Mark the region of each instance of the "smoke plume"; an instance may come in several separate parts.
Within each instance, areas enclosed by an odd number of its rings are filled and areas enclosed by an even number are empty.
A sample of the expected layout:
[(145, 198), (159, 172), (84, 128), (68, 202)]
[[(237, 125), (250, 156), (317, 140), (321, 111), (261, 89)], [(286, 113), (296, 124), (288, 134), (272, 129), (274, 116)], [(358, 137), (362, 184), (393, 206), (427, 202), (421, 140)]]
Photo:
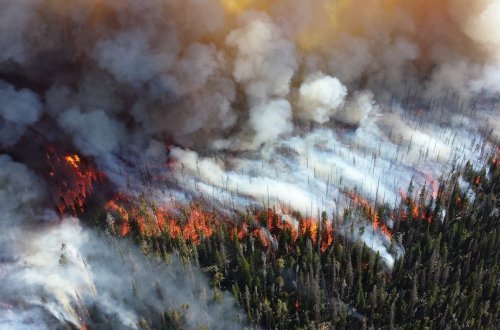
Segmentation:
[[(57, 328), (66, 322), (82, 326), (85, 313), (97, 308), (121, 327), (135, 328), (146, 310), (142, 302), (156, 311), (175, 308), (177, 300), (189, 304), (188, 325), (205, 324), (218, 328), (235, 328), (239, 323), (217, 323), (217, 315), (235, 309), (229, 296), (222, 305), (205, 307), (198, 302), (199, 293), (206, 291), (206, 280), (193, 268), (191, 279), (182, 279), (181, 263), (175, 256), (167, 269), (143, 258), (125, 243), (113, 242), (63, 214), (55, 214), (50, 177), (58, 176), (42, 165), (46, 145), (75, 151), (97, 167), (110, 180), (111, 190), (139, 195), (145, 190), (140, 172), (151, 167), (168, 183), (148, 188), (160, 204), (167, 201), (167, 194), (185, 202), (200, 198), (229, 211), (255, 206), (297, 211), (314, 218), (323, 210), (341, 217), (353, 202), (352, 190), (372, 204), (397, 204), (410, 182), (417, 187), (434, 185), (447, 172), (469, 160), (480, 169), (491, 154), (498, 152), (500, 125), (499, 102), (500, 68), (500, 0), (377, 1), (353, 0), (269, 0), (144, 0), (3, 0), (0, 16), (0, 227), (0, 276), (5, 284), (0, 290), (0, 326), (15, 328)], [(390, 268), (402, 250), (388, 251), (392, 240), (376, 229), (350, 233), (349, 227), (363, 228), (370, 219), (345, 219), (339, 231), (379, 252)], [(121, 264), (124, 253), (134, 260)], [(96, 179), (79, 174), (89, 183)]]

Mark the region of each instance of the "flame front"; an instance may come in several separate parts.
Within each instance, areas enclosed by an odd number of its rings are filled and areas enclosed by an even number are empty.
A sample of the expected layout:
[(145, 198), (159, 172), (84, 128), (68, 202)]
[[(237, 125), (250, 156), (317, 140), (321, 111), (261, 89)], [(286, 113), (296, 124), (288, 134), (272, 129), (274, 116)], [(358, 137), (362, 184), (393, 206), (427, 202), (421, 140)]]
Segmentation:
[(174, 239), (181, 239), (198, 245), (215, 234), (216, 230), (223, 225), (227, 226), (229, 234), (239, 240), (244, 240), (250, 236), (256, 239), (265, 247), (270, 247), (275, 245), (281, 233), (288, 233), (293, 243), (300, 238), (309, 238), (314, 245), (320, 241), (320, 248), (324, 253), (334, 242), (334, 229), (332, 221), (328, 220), (321, 223), (314, 219), (310, 218), (301, 219), (298, 229), (286, 219), (290, 214), (281, 214), (271, 209), (256, 211), (246, 217), (239, 223), (222, 215), (207, 211), (197, 204), (186, 205), (181, 203), (174, 203), (168, 206), (164, 205), (159, 206), (147, 201), (143, 197), (139, 198), (128, 197), (120, 194), (106, 203), (106, 211), (119, 220), (119, 232), (123, 237), (132, 234), (132, 228), (136, 228), (139, 235), (152, 237), (165, 234)]

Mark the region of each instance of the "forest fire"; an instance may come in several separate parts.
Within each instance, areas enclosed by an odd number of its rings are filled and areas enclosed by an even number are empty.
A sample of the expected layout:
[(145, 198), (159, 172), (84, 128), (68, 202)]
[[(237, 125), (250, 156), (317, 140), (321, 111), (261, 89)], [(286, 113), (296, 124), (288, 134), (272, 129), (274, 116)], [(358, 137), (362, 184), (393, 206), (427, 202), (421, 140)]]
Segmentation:
[(189, 215), (186, 222), (182, 228), (170, 217), (167, 227), (171, 234), (177, 235), (182, 234), (184, 239), (193, 241), (195, 244), (199, 244), (201, 241), (201, 239), (211, 237), (214, 233), (215, 226), (214, 225), (215, 223), (213, 215), (203, 211), (196, 206), (189, 211)]
[[(265, 247), (270, 247), (272, 242), (276, 242), (282, 232), (287, 232), (294, 243), (301, 237), (307, 237), (324, 252), (333, 245), (335, 229), (332, 220), (309, 217), (304, 217), (286, 208), (278, 212), (274, 209), (256, 210), (251, 219), (255, 216), (256, 221), (246, 219), (238, 223), (222, 215), (207, 211), (197, 204), (171, 203), (167, 205), (162, 204), (158, 205), (143, 196), (136, 197), (119, 193), (105, 204), (105, 210), (113, 216), (116, 222), (113, 226), (113, 231), (122, 236), (126, 236), (136, 233), (142, 236), (153, 237), (166, 234), (171, 238), (186, 240), (198, 246), (204, 239), (212, 237), (222, 222), (228, 227), (230, 233), (234, 233), (239, 240), (243, 240), (250, 236), (254, 237)], [(89, 162), (79, 154), (73, 153), (64, 153), (61, 157), (54, 147), (47, 147), (46, 156), (51, 169), (50, 177), (55, 186), (56, 206), (60, 214), (69, 212), (75, 215), (84, 212), (84, 206), (93, 189), (93, 185), (102, 177)], [(355, 206), (360, 207), (365, 215), (371, 220), (374, 231), (382, 233), (386, 238), (391, 239), (392, 233), (385, 224), (381, 222), (377, 210), (355, 191), (346, 193), (352, 200)], [(411, 213), (414, 217), (418, 216), (418, 208), (410, 208)], [(290, 217), (297, 220), (299, 224), (294, 224)]]
[(83, 213), (86, 200), (92, 192), (94, 183), (104, 176), (98, 172), (93, 165), (86, 161), (78, 154), (68, 154), (60, 157), (55, 147), (49, 146), (46, 149), (46, 158), (50, 168), (49, 176), (51, 181), (55, 187), (54, 197), (57, 209), (60, 214), (69, 212), (74, 215)]
[(164, 205), (159, 206), (142, 197), (138, 198), (129, 197), (119, 193), (116, 197), (106, 203), (105, 210), (114, 216), (114, 220), (118, 220), (119, 231), (115, 229), (113, 224), (113, 230), (123, 236), (127, 236), (134, 232), (142, 236), (152, 237), (165, 234), (174, 239), (182, 239), (198, 245), (205, 239), (213, 236), (217, 229), (222, 225), (227, 226), (231, 235), (241, 241), (251, 236), (259, 240), (263, 246), (267, 247), (271, 246), (271, 242), (277, 241), (277, 237), (283, 232), (288, 232), (293, 243), (300, 237), (309, 237), (314, 245), (320, 240), (321, 244), (320, 248), (324, 253), (334, 242), (334, 228), (331, 220), (323, 221), (320, 228), (320, 224), (317, 220), (310, 218), (301, 219), (298, 229), (284, 219), (284, 215), (270, 209), (263, 211), (255, 211), (254, 217), (260, 220), (260, 225), (252, 220), (243, 220), (240, 224), (221, 215), (206, 211), (201, 205), (176, 203), (168, 206)]
[(430, 184), (430, 191), (432, 198), (436, 199), (438, 195), (439, 189), (437, 181), (429, 174), (428, 173), (424, 173), (426, 182)]
[(330, 247), (333, 243), (334, 239), (334, 229), (331, 221), (327, 221), (325, 224), (325, 228), (322, 231), (321, 240), (322, 238), (321, 244), (321, 248), (322, 252), (325, 252), (329, 246)]
[(363, 198), (358, 195), (356, 191), (352, 192), (345, 192), (351, 199), (356, 207), (360, 207), (364, 213), (372, 222), (373, 230), (376, 231), (380, 231), (386, 238), (391, 239), (393, 235), (386, 225), (380, 222), (380, 218), (375, 208), (371, 206), (367, 199)]
[(407, 200), (408, 196), (406, 192), (401, 188), (399, 188), (399, 192), (401, 196), (402, 200), (403, 201)]
[[(323, 252), (334, 243), (334, 228), (331, 220), (326, 220), (321, 223), (318, 219), (298, 217), (299, 223), (298, 227), (287, 221), (287, 217), (297, 218), (297, 214), (293, 212), (277, 212), (273, 209), (255, 211), (254, 215), (259, 222), (253, 221), (237, 223), (220, 215), (207, 211), (197, 204), (174, 203), (170, 205), (158, 205), (142, 196), (138, 197), (129, 196), (118, 192), (115, 197), (107, 201), (103, 208), (117, 220), (113, 225), (113, 231), (122, 236), (127, 236), (135, 232), (143, 236), (151, 237), (166, 234), (175, 239), (182, 239), (198, 245), (205, 239), (212, 237), (222, 222), (229, 227), (230, 232), (234, 232), (239, 240), (245, 240), (249, 235), (259, 240), (263, 246), (268, 247), (276, 241), (281, 232), (287, 231), (294, 242), (300, 237), (309, 237), (314, 245), (320, 242), (320, 247)], [(46, 151), (46, 158), (50, 169), (49, 178), (53, 188), (54, 200), (57, 211), (61, 214), (69, 213), (75, 215), (84, 213), (86, 202), (95, 189), (94, 185), (104, 178), (87, 159), (78, 154), (61, 152), (52, 146), (47, 146)]]
[(307, 218), (300, 222), (299, 229), (299, 231), (301, 235), (308, 235), (314, 243), (315, 243), (317, 239), (318, 227), (318, 222), (313, 219), (307, 219)]
[[(180, 204), (170, 208), (163, 206), (159, 207), (143, 198), (135, 199), (119, 193), (115, 198), (107, 202), (105, 206), (106, 211), (119, 217), (120, 223), (120, 232), (121, 236), (128, 236), (131, 232), (132, 228), (136, 228), (140, 235), (150, 237), (160, 235), (166, 233), (173, 238), (183, 238), (184, 240), (199, 244), (203, 238), (207, 238), (213, 236), (215, 225), (215, 221), (213, 215), (204, 211), (197, 206), (187, 209)], [(175, 212), (176, 216), (172, 216)]]
[[(334, 229), (332, 221), (325, 219), (320, 222), (319, 220), (310, 217), (302, 218), (293, 212), (282, 206), (282, 211), (280, 213), (270, 209), (258, 213), (258, 217), (265, 217), (265, 224), (268, 229), (275, 239), (281, 231), (288, 231), (295, 242), (299, 237), (308, 237), (315, 245), (320, 238), (322, 252), (324, 252), (333, 244), (334, 234)], [(295, 228), (290, 222), (286, 220), (287, 217), (300, 218), (298, 228)]]
[(401, 328), (494, 328), (499, 316), (493, 312), (498, 295), (498, 212), (500, 145), (500, 0), (467, 1), (357, 0), (173, 0), (143, 1), (90, 0), (4, 0), (0, 12), (0, 208), (0, 329), (174, 329)]
[[(401, 204), (404, 209), (400, 210), (400, 214), (399, 218), (402, 220), (407, 220), (411, 215), (411, 219), (416, 220), (424, 220), (430, 223), (433, 219), (431, 212), (423, 205), (419, 205), (414, 199), (410, 198), (406, 192), (400, 189), (401, 199)], [(439, 190), (437, 182), (434, 179), (431, 183), (431, 188), (430, 193), (433, 200), (439, 198), (443, 198), (444, 192)]]

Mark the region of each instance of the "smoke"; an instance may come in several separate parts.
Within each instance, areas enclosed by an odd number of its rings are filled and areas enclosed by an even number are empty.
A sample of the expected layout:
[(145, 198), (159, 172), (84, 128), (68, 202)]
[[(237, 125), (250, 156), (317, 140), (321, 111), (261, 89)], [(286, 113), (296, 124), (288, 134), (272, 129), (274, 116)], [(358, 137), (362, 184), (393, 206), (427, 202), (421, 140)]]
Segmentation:
[(255, 102), (270, 97), (284, 97), (289, 93), (291, 80), (297, 66), (295, 51), (294, 46), (288, 39), (283, 38), (279, 30), (270, 20), (267, 16), (259, 16), (255, 17), (249, 16), (243, 27), (230, 33), (226, 39), (226, 45), (237, 48), (237, 53), (234, 62), (233, 76), (235, 81), (244, 85), (245, 91), (251, 102)]
[[(312, 121), (322, 124), (333, 118), (347, 96), (359, 90), (370, 90), (378, 100), (385, 102), (389, 96), (404, 98), (408, 91), (432, 98), (455, 92), (466, 98), (483, 91), (496, 92), (498, 77), (498, 42), (493, 18), (498, 5), (495, 1), (470, 2), (446, 1), (415, 3), (405, 0), (368, 4), (356, 0), (331, 2), (318, 0), (303, 4), (293, 1), (247, 1), (236, 4), (231, 1), (147, 1), (140, 5), (101, 0), (64, 5), (57, 1), (40, 0), (36, 1), (8, 1), (2, 20), (1, 42), (7, 50), (0, 65), (6, 78), (23, 81), (22, 85), (39, 88), (51, 111), (64, 131), (81, 136), (72, 126), (68, 116), (55, 115), (76, 106), (85, 118), (97, 118), (96, 111), (107, 113), (111, 127), (109, 145), (99, 151), (95, 141), (85, 140), (95, 145), (85, 147), (88, 154), (105, 154), (115, 147), (112, 140), (127, 140), (121, 127), (126, 126), (126, 134), (144, 142), (153, 139), (170, 139), (185, 146), (203, 150), (214, 147), (213, 141), (223, 140), (234, 149), (256, 149), (266, 138), (271, 140), (291, 132), (292, 120)], [(269, 125), (276, 124), (276, 132), (271, 137), (266, 126), (255, 121), (274, 105), (282, 120), (267, 120)], [(288, 102), (292, 111), (285, 110), (284, 102)]]
[[(202, 197), (226, 210), (242, 210), (251, 205), (297, 210), (314, 219), (323, 210), (340, 216), (353, 204), (351, 190), (372, 203), (396, 205), (411, 181), (416, 187), (427, 186), (469, 159), (480, 169), (490, 154), (498, 151), (500, 119), (498, 97), (500, 82), (499, 0), (380, 1), (346, 0), (277, 1), (181, 0), (116, 1), (4, 0), (0, 18), (0, 199), (1, 223), (2, 267), (7, 267), (6, 284), (0, 291), (0, 303), (11, 306), (13, 312), (1, 313), (0, 324), (9, 327), (56, 328), (62, 322), (80, 323), (77, 305), (95, 306), (123, 327), (134, 327), (145, 310), (137, 307), (157, 290), (150, 285), (131, 291), (130, 282), (155, 283), (152, 273), (165, 274), (162, 281), (171, 293), (151, 300), (155, 311), (183, 300), (192, 307), (187, 318), (204, 315), (202, 321), (217, 327), (237, 325), (215, 323), (193, 293), (204, 290), (204, 279), (176, 286), (167, 272), (180, 273), (181, 266), (175, 258), (167, 269), (143, 259), (127, 245), (111, 242), (71, 220), (53, 221), (59, 217), (49, 210), (51, 201), (50, 174), (35, 153), (47, 145), (58, 145), (87, 157), (111, 180), (112, 190), (140, 194), (143, 163), (168, 179), (165, 185), (148, 187), (161, 204), (169, 193), (183, 201)], [(344, 221), (339, 231), (379, 252), (390, 268), (398, 252), (389, 251), (391, 240), (375, 229), (358, 232), (370, 223), (359, 214)], [(118, 263), (125, 249), (133, 262)], [(58, 264), (62, 253), (69, 259), (65, 267)], [(137, 272), (131, 264), (143, 266), (149, 271)], [(226, 305), (214, 308), (232, 315)], [(187, 320), (194, 326), (199, 319)]]
[(255, 135), (253, 140), (255, 147), (265, 143), (271, 143), (276, 140), (280, 136), (292, 132), (293, 128), (290, 122), (292, 116), (291, 105), (285, 100), (275, 100), (265, 104), (261, 104), (252, 108), (250, 111), (250, 122), (252, 127), (255, 131)]
[(0, 80), (0, 146), (10, 146), (15, 144), (24, 133), (27, 127), (35, 123), (40, 118), (42, 111), (42, 105), (38, 96), (30, 91), (25, 89), (17, 91), (13, 86)]
[(111, 119), (101, 110), (83, 113), (77, 108), (70, 108), (58, 117), (59, 124), (72, 136), (75, 146), (85, 154), (95, 156), (106, 155), (116, 151), (119, 146), (119, 142), (124, 140), (124, 127), (118, 122)]
[(303, 110), (299, 112), (301, 119), (314, 121), (321, 124), (328, 122), (334, 114), (336, 109), (344, 103), (344, 100), (347, 94), (347, 88), (341, 84), (339, 80), (333, 77), (325, 76), (321, 76), (317, 78), (311, 78), (305, 81), (301, 86), (299, 90), (300, 96), (300, 103)]
[[(127, 242), (118, 241), (81, 226), (77, 218), (66, 218), (59, 222), (55, 214), (43, 209), (45, 192), (39, 178), (23, 165), (13, 161), (6, 156), (0, 156), (0, 197), (2, 234), (0, 238), (0, 276), (3, 284), (0, 290), (0, 327), (9, 329), (13, 328), (56, 329), (68, 325), (131, 329), (138, 328), (141, 319), (147, 320), (153, 326), (159, 326), (163, 312), (176, 310), (185, 315), (186, 325), (190, 328), (205, 326), (212, 328), (231, 329), (242, 326), (235, 317), (240, 311), (235, 308), (233, 299), (226, 293), (221, 303), (212, 302), (212, 291), (208, 286), (206, 280), (194, 263), (187, 261), (181, 262), (177, 255), (167, 255), (146, 259), (137, 249)], [(167, 258), (168, 262), (160, 261)]]
[(294, 46), (291, 42), (283, 37), (278, 29), (267, 16), (263, 15), (250, 14), (242, 19), (246, 21), (244, 27), (231, 32), (226, 39), (226, 45), (238, 49), (234, 60), (232, 76), (236, 82), (241, 84), (248, 100), (249, 122), (254, 134), (251, 148), (257, 148), (265, 143), (271, 143), (281, 136), (292, 132), (293, 126), (291, 122), (292, 116), (291, 104), (284, 98), (289, 94), (291, 81), (297, 67), (297, 63)]

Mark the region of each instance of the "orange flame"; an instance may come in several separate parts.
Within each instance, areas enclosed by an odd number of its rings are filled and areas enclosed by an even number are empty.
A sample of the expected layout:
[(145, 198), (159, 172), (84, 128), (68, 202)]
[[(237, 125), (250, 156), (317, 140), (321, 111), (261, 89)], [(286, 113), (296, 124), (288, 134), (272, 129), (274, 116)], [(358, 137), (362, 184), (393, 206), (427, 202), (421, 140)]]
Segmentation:
[(71, 154), (61, 157), (58, 156), (55, 148), (48, 146), (46, 154), (47, 160), (50, 167), (49, 176), (56, 187), (55, 197), (56, 206), (60, 214), (70, 212), (74, 215), (82, 212), (86, 201), (88, 197), (92, 192), (94, 183), (100, 179), (102, 175), (98, 173), (92, 165), (82, 161), (82, 157), (76, 154)]
[(191, 210), (189, 217), (183, 228), (183, 235), (186, 240), (190, 240), (199, 245), (201, 238), (207, 238), (213, 235), (214, 231), (211, 225), (212, 220), (211, 216), (207, 213), (203, 212), (196, 207)]
[(235, 239), (242, 240), (250, 236), (257, 239), (266, 247), (271, 247), (271, 241), (283, 231), (288, 231), (295, 242), (301, 236), (307, 235), (315, 244), (320, 234), (321, 239), (321, 251), (325, 251), (333, 244), (334, 236), (334, 229), (331, 221), (327, 221), (319, 233), (319, 222), (313, 219), (305, 219), (300, 222), (299, 230), (295, 229), (293, 225), (283, 220), (281, 215), (270, 209), (258, 212), (254, 214), (264, 222), (262, 227), (255, 223), (244, 222), (237, 224), (233, 221), (204, 210), (200, 205), (193, 204), (188, 208), (183, 204), (157, 207), (153, 204), (122, 195), (118, 195), (113, 199), (107, 202), (105, 207), (106, 211), (112, 213), (117, 216), (121, 226), (120, 235), (126, 236), (132, 233), (132, 224), (135, 224), (140, 235), (149, 236), (155, 236), (165, 232), (175, 239), (181, 238), (197, 245), (201, 243), (204, 239), (212, 237), (222, 222), (229, 227), (229, 232)]
[(318, 227), (318, 221), (314, 219), (310, 218), (307, 218), (302, 220), (299, 227), (300, 233), (303, 236), (309, 236), (312, 242), (316, 243), (317, 239)]
[(255, 228), (253, 232), (253, 236), (256, 238), (259, 238), (262, 244), (266, 247), (268, 247), (270, 243), (270, 241), (268, 237), (264, 231), (263, 232), (262, 228)]
[(77, 170), (79, 169), (80, 159), (81, 158), (77, 155), (69, 155), (65, 157), (64, 156), (65, 161), (69, 164), (74, 168)]
[[(105, 209), (118, 215), (122, 223), (121, 235), (126, 237), (131, 231), (131, 224), (133, 221), (137, 225), (140, 235), (150, 236), (154, 236), (167, 231), (172, 238), (181, 238), (191, 241), (196, 244), (200, 243), (202, 238), (207, 238), (213, 235), (215, 226), (212, 215), (195, 206), (190, 209), (188, 215), (183, 221), (181, 216), (177, 217), (172, 217), (168, 209), (164, 207), (158, 208), (151, 204), (134, 200), (121, 195), (119, 195), (107, 202)], [(175, 210), (178, 214), (181, 210)]]
[(355, 192), (346, 192), (347, 195), (352, 199), (354, 204), (362, 209), (365, 214), (372, 222), (373, 230), (375, 231), (379, 231), (390, 240), (392, 238), (392, 234), (385, 224), (381, 223), (378, 215), (374, 207), (370, 205), (366, 198), (362, 198)]
[(324, 252), (333, 244), (334, 237), (334, 233), (333, 226), (331, 221), (327, 221), (325, 225), (326, 225), (326, 228), (322, 228), (322, 232), (321, 239), (322, 237), (321, 247), (321, 251)]

